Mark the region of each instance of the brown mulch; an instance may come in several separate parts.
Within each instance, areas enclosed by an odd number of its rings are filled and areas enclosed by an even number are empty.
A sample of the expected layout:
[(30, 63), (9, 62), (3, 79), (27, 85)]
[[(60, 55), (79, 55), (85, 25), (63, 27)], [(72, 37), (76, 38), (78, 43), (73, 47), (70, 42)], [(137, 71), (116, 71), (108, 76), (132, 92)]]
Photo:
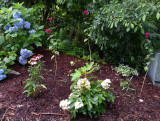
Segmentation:
[[(0, 120), (5, 121), (67, 121), (71, 120), (70, 117), (70, 113), (66, 111), (64, 112), (59, 106), (59, 102), (64, 99), (68, 98), (70, 92), (70, 85), (72, 84), (70, 74), (74, 72), (74, 69), (78, 68), (85, 65), (86, 61), (72, 56), (61, 53), (57, 58), (58, 65), (57, 72), (55, 78), (55, 64), (54, 60), (55, 59), (51, 60), (52, 53), (48, 51), (43, 47), (35, 50), (36, 55), (39, 53), (45, 56), (41, 59), (45, 62), (45, 67), (46, 71), (42, 74), (45, 77), (44, 84), (46, 84), (47, 90), (42, 89), (40, 95), (36, 98), (26, 97), (26, 94), (23, 94), (26, 79), (29, 78), (27, 70), (28, 70), (28, 66), (24, 67), (17, 62), (14, 66), (10, 67), (15, 71), (20, 72), (20, 75), (8, 75), (7, 79), (0, 82)], [(104, 65), (100, 64), (100, 71), (92, 73), (93, 75), (98, 77), (98, 79), (104, 79), (108, 78), (112, 80), (111, 86), (114, 88), (113, 92), (116, 97), (114, 103), (108, 103), (107, 107), (107, 112), (98, 118), (78, 117), (72, 121), (160, 121), (160, 87), (153, 86), (151, 81), (149, 77), (147, 77), (141, 96), (140, 94), (139, 96), (143, 81), (144, 74), (140, 74), (138, 77), (134, 77), (130, 86), (136, 90), (128, 93), (121, 89), (120, 83), (124, 78), (120, 75), (114, 71), (112, 71), (112, 64)], [(70, 66), (70, 61), (74, 61), (77, 63), (73, 66)], [(143, 102), (139, 101), (142, 98)]]

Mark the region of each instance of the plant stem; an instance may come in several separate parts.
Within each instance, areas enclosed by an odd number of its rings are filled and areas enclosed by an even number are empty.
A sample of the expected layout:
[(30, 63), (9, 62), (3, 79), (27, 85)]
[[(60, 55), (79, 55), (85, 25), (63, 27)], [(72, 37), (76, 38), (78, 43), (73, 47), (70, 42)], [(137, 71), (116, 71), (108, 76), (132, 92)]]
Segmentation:
[(92, 59), (91, 54), (91, 50), (90, 45), (88, 40), (89, 51), (90, 53), (90, 63)]
[(144, 85), (144, 83), (146, 79), (147, 74), (149, 69), (149, 65), (146, 73), (144, 77), (143, 83), (141, 89), (139, 96), (141, 95)]

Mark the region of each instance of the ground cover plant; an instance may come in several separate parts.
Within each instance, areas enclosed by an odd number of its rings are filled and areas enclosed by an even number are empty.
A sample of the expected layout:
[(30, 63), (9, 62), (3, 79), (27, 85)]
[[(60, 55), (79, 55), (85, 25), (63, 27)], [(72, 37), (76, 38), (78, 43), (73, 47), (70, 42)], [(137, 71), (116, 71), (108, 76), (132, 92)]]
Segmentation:
[[(160, 33), (159, 29), (160, 11), (159, 12), (160, 5), (159, 1), (139, 0), (113, 0), (109, 1), (103, 0), (90, 0), (86, 1), (66, 0), (56, 0), (52, 1), (48, 0), (35, 0), (37, 1), (27, 0), (22, 1), (20, 0), (2, 0), (0, 3), (0, 120), (19, 120), (48, 121), (52, 120), (61, 121), (61, 120), (68, 121), (72, 120), (77, 121), (132, 120), (154, 120), (156, 121), (160, 119), (159, 100), (159, 88), (153, 86), (151, 81), (147, 74), (150, 63), (150, 59), (159, 48), (159, 43)], [(144, 70), (146, 74), (140, 73)], [(14, 3), (18, 1), (24, 3)]]

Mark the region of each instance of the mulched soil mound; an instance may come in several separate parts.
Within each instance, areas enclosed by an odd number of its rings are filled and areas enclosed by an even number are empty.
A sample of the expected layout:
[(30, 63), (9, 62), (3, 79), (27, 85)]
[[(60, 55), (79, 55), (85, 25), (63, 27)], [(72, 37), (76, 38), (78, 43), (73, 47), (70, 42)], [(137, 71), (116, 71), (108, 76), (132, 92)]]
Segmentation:
[[(48, 51), (43, 47), (35, 50), (34, 53), (37, 54), (41, 54), (45, 56), (41, 59), (45, 62), (45, 71), (42, 75), (45, 77), (44, 84), (46, 84), (47, 90), (42, 88), (41, 92), (37, 98), (26, 97), (26, 94), (23, 94), (26, 79), (29, 78), (28, 73), (28, 66), (24, 66), (24, 67), (17, 62), (14, 66), (10, 67), (15, 71), (20, 72), (20, 75), (8, 75), (7, 79), (0, 82), (0, 120), (5, 121), (67, 121), (71, 120), (70, 117), (70, 113), (62, 110), (59, 106), (59, 102), (64, 99), (68, 98), (69, 94), (71, 93), (70, 86), (72, 83), (71, 79), (70, 74), (74, 72), (75, 69), (85, 65), (86, 61), (72, 56), (61, 53), (57, 58), (58, 66), (57, 71), (55, 76), (55, 64), (54, 60), (55, 59), (51, 60), (52, 52)], [(92, 76), (97, 76), (98, 78), (103, 80), (107, 78), (111, 79), (112, 83), (111, 85), (114, 89), (112, 91), (116, 97), (114, 103), (107, 103), (107, 112), (98, 118), (78, 117), (72, 121), (160, 121), (160, 88), (153, 86), (151, 81), (149, 77), (146, 78), (143, 90), (140, 96), (140, 92), (143, 82), (144, 75), (140, 74), (138, 77), (134, 77), (130, 86), (135, 89), (135, 91), (131, 91), (127, 93), (121, 89), (120, 85), (120, 81), (123, 81), (124, 79), (121, 75), (112, 70), (112, 64), (102, 65), (100, 63), (100, 71), (94, 72)], [(70, 61), (74, 61), (77, 63), (73, 66), (70, 66)]]

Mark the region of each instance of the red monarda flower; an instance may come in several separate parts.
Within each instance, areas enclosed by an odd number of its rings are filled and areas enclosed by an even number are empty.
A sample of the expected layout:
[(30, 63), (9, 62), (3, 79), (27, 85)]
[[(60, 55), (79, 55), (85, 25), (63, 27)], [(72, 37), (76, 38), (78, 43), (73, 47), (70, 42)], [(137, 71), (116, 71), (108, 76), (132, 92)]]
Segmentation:
[(151, 33), (145, 33), (145, 37), (147, 37), (148, 38), (150, 34)]
[(53, 18), (49, 18), (49, 22), (52, 22)]
[(85, 10), (84, 13), (86, 15), (90, 14), (89, 13), (88, 10)]
[(51, 33), (51, 29), (46, 29), (46, 31), (49, 35)]

